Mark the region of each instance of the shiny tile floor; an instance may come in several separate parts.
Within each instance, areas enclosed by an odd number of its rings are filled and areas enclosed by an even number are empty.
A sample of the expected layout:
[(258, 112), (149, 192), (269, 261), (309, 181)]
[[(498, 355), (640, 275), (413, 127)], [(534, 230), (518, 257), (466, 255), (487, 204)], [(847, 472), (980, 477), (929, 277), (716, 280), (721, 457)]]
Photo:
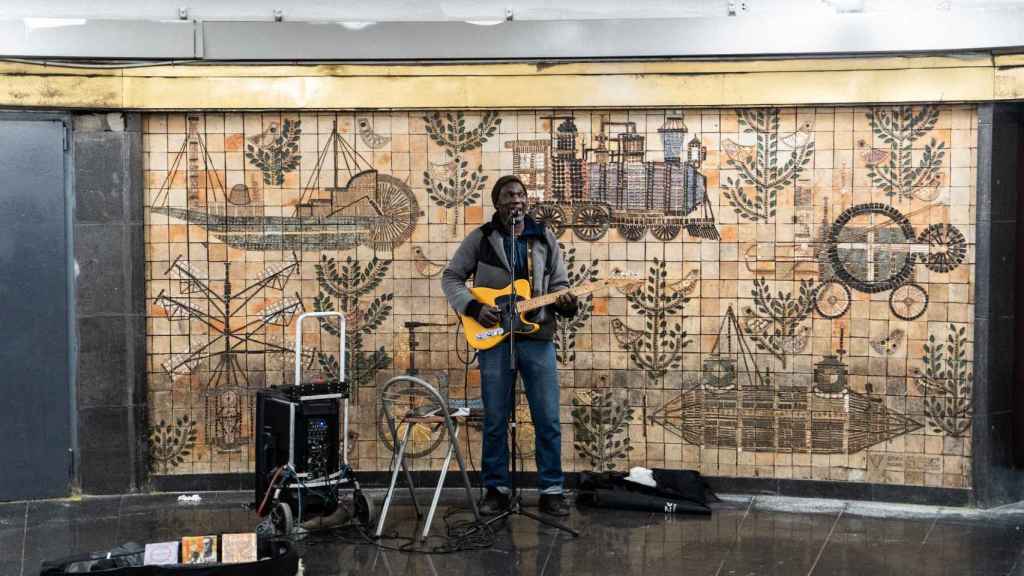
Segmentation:
[[(575, 510), (567, 522), (583, 534), (578, 540), (521, 516), (512, 519), (497, 534), (493, 547), (486, 550), (433, 555), (404, 553), (322, 537), (300, 543), (306, 575), (436, 575), (572, 574), (581, 576), (602, 574), (753, 575), (1024, 575), (1024, 507), (981, 512), (957, 509), (783, 498), (735, 496), (718, 505), (710, 518), (616, 511)], [(151, 542), (175, 539), (183, 535), (252, 531), (258, 519), (242, 506), (252, 498), (249, 493), (207, 493), (200, 504), (177, 504), (177, 495), (140, 495), (0, 504), (0, 575), (37, 575), (41, 561), (81, 551), (96, 551), (129, 541)], [(389, 529), (407, 537), (413, 535), (417, 522), (410, 506), (400, 504), (389, 517)], [(441, 517), (435, 522), (434, 535), (444, 531)]]

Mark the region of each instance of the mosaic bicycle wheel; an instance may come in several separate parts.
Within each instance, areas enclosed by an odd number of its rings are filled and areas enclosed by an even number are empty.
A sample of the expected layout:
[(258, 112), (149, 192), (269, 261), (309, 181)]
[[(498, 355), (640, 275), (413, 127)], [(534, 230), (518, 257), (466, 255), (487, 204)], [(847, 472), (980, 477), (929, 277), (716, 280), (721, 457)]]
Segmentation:
[(915, 283), (908, 283), (894, 289), (890, 295), (889, 300), (889, 307), (893, 314), (903, 320), (911, 321), (916, 319), (923, 315), (927, 308), (929, 300), (927, 292), (919, 285)]
[(943, 273), (951, 271), (959, 266), (966, 259), (967, 249), (965, 237), (957, 228), (950, 224), (933, 224), (921, 232), (919, 241), (928, 245), (928, 253), (924, 260), (925, 267), (934, 272)]
[(832, 281), (822, 284), (818, 289), (815, 298), (815, 308), (822, 317), (832, 319), (838, 318), (844, 315), (849, 309), (852, 297), (850, 289), (840, 282)]
[(917, 238), (912, 225), (906, 216), (891, 206), (880, 203), (867, 203), (853, 206), (842, 212), (833, 224), (829, 235), (827, 252), (836, 276), (848, 287), (863, 293), (875, 293), (891, 290), (906, 283), (911, 276), (916, 262), (916, 255), (912, 250)]

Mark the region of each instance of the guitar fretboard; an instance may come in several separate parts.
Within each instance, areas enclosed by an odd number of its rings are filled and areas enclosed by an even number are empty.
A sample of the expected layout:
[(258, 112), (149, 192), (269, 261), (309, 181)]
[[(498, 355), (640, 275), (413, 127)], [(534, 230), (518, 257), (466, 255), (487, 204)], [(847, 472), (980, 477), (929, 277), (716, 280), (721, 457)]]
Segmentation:
[(578, 297), (584, 295), (594, 292), (609, 284), (610, 280), (599, 280), (556, 292), (543, 295), (519, 302), (517, 308), (520, 313), (529, 311), (547, 305), (554, 303), (561, 295), (570, 293)]

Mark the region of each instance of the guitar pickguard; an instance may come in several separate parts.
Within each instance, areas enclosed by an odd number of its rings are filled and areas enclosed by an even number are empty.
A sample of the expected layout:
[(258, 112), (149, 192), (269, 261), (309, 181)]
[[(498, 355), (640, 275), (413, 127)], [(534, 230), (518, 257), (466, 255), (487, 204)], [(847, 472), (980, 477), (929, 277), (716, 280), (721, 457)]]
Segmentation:
[[(537, 324), (524, 321), (521, 315), (514, 313), (512, 295), (507, 295), (495, 298), (495, 305), (500, 311), (500, 318), (499, 325), (503, 330), (505, 334), (515, 333), (518, 334), (531, 334), (539, 330), (539, 326)], [(517, 296), (517, 301), (521, 301), (527, 299), (521, 296)]]

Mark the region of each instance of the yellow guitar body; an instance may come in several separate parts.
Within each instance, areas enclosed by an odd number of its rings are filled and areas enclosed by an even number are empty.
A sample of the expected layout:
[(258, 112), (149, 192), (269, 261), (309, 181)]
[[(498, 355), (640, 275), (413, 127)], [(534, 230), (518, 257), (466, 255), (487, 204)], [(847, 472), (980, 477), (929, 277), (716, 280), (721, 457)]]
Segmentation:
[[(464, 315), (460, 315), (467, 342), (473, 348), (479, 350), (486, 350), (494, 347), (507, 338), (512, 330), (519, 334), (532, 334), (540, 329), (539, 325), (526, 320), (523, 313), (515, 320), (505, 310), (510, 310), (512, 289), (511, 284), (501, 289), (495, 289), (480, 287), (470, 288), (470, 292), (478, 301), (487, 306), (495, 306), (502, 310), (501, 319), (498, 325), (491, 328), (486, 328), (479, 324), (476, 319)], [(515, 280), (516, 293), (520, 300), (529, 299), (531, 292), (529, 281), (525, 279)]]
[(540, 325), (526, 320), (525, 316), (529, 311), (555, 303), (562, 295), (570, 293), (577, 297), (591, 293), (606, 286), (625, 287), (643, 282), (635, 275), (626, 278), (617, 273), (615, 278), (595, 281), (532, 298), (529, 280), (519, 279), (514, 283), (517, 300), (514, 304), (512, 298), (512, 284), (502, 289), (477, 287), (469, 289), (475, 299), (487, 306), (493, 306), (499, 309), (499, 324), (491, 328), (482, 327), (475, 319), (464, 315), (460, 315), (465, 336), (470, 347), (479, 350), (487, 350), (497, 345), (512, 333), (521, 334), (532, 334), (540, 330)]

